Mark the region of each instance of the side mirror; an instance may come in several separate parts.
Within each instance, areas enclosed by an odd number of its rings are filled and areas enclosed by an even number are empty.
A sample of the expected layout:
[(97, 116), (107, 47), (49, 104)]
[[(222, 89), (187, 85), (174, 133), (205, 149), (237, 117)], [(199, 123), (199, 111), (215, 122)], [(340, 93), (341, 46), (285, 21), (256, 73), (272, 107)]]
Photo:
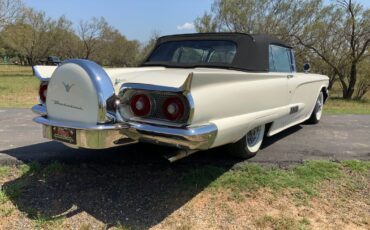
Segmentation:
[(311, 68), (310, 64), (306, 63), (305, 65), (304, 63), (303, 69), (305, 73), (308, 73), (309, 72)]

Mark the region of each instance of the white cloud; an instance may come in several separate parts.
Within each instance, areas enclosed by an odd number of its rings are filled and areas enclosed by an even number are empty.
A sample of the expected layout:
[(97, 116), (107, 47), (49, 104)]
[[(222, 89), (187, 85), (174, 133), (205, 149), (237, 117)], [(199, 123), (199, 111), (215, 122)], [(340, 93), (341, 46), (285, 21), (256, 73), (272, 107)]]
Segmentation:
[(193, 23), (189, 22), (185, 22), (184, 24), (180, 25), (177, 26), (177, 29), (180, 30), (191, 30), (195, 28)]

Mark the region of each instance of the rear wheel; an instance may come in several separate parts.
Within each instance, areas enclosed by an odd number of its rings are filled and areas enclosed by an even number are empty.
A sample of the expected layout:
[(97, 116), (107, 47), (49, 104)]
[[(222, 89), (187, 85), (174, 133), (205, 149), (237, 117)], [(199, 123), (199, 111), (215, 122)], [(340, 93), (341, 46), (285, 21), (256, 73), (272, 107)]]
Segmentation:
[(260, 148), (263, 140), (265, 129), (265, 125), (261, 125), (249, 131), (242, 139), (235, 143), (230, 145), (228, 151), (229, 149), (230, 155), (231, 154), (237, 157), (247, 159), (252, 157), (256, 155)]
[(316, 102), (315, 107), (310, 117), (307, 121), (307, 122), (311, 124), (315, 124), (319, 123), (320, 120), (322, 116), (322, 112), (324, 103), (324, 97), (323, 92), (320, 92), (320, 93)]

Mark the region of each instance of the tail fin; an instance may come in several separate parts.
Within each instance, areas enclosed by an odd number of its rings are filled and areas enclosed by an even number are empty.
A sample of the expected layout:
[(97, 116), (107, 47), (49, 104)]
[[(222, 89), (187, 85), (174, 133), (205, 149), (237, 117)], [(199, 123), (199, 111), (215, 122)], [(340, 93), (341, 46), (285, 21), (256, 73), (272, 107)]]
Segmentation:
[(34, 66), (32, 67), (34, 75), (41, 81), (48, 81), (51, 77), (53, 73), (58, 66), (43, 66), (37, 65), (39, 66)]

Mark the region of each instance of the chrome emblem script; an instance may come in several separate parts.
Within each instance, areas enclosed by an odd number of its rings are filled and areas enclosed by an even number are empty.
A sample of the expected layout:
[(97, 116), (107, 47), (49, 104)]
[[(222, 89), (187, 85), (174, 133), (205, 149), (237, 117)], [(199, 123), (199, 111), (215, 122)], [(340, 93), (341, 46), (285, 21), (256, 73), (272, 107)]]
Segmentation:
[(75, 84), (68, 84), (64, 82), (63, 83), (63, 84), (67, 93), (69, 92), (74, 85)]

